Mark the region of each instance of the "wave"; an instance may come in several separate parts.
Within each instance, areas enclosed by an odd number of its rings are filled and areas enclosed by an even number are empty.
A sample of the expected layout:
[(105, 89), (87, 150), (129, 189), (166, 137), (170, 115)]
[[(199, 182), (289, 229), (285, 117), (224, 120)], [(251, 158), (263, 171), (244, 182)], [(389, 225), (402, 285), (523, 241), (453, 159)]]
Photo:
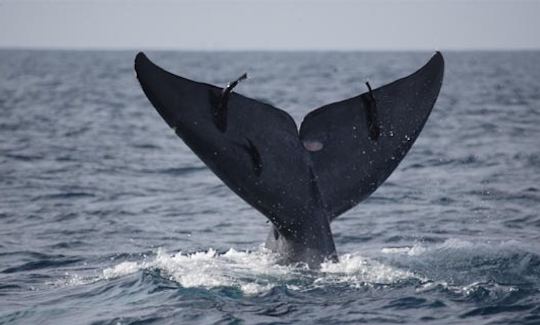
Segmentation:
[(397, 287), (401, 284), (411, 284), (417, 292), (437, 290), (470, 297), (487, 292), (491, 295), (500, 296), (514, 291), (523, 284), (535, 284), (540, 282), (540, 258), (522, 243), (516, 241), (494, 242), (476, 242), (454, 239), (450, 239), (440, 244), (418, 244), (406, 247), (385, 247), (378, 249), (378, 253), (357, 252), (340, 255), (338, 263), (328, 262), (322, 264), (320, 270), (310, 270), (305, 264), (287, 265), (276, 264), (280, 257), (262, 247), (253, 251), (238, 251), (234, 249), (221, 253), (211, 248), (202, 251), (169, 253), (160, 248), (151, 256), (146, 256), (138, 261), (126, 261), (101, 269), (97, 276), (87, 277), (72, 274), (64, 284), (77, 285), (116, 279), (139, 272), (150, 272), (164, 279), (177, 283), (180, 287), (213, 289), (226, 287), (235, 288), (248, 295), (264, 294), (275, 287), (284, 287), (293, 291), (307, 291), (335, 286), (354, 288), (377, 287)]
[(305, 264), (287, 265), (276, 264), (278, 256), (261, 247), (255, 251), (239, 251), (231, 249), (221, 255), (214, 249), (192, 253), (179, 252), (174, 254), (169, 254), (160, 249), (152, 260), (138, 262), (126, 261), (104, 269), (100, 278), (106, 280), (117, 278), (143, 270), (156, 270), (164, 277), (177, 283), (185, 288), (198, 287), (204, 288), (233, 287), (238, 288), (245, 294), (258, 294), (266, 292), (277, 286), (285, 286), (290, 290), (304, 291), (327, 285), (342, 284), (354, 287), (359, 287), (368, 285), (389, 285), (407, 279), (416, 278), (413, 273), (401, 270), (364, 257), (358, 254), (346, 254), (341, 256), (338, 263), (328, 262), (322, 264), (320, 270), (310, 270)]

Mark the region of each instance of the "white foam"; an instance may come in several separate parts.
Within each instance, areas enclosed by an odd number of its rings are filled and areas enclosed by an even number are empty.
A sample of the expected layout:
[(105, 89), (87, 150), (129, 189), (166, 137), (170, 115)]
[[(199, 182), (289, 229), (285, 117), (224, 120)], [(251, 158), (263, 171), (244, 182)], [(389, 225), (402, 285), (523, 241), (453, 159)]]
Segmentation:
[(348, 282), (355, 286), (359, 286), (367, 284), (389, 284), (416, 277), (413, 273), (395, 268), (361, 256), (352, 254), (346, 254), (341, 256), (338, 263), (323, 263), (320, 270), (327, 275), (320, 278), (318, 282), (327, 282), (328, 280), (341, 283)]
[(123, 276), (137, 272), (141, 267), (141, 265), (135, 262), (123, 262), (113, 267), (104, 269), (103, 272), (103, 278), (106, 279), (111, 279)]
[(288, 267), (277, 265), (275, 261), (276, 257), (272, 254), (263, 250), (252, 252), (241, 252), (231, 249), (224, 254), (217, 254), (215, 250), (211, 249), (205, 252), (198, 252), (191, 254), (178, 253), (171, 256), (160, 250), (152, 266), (158, 268), (172, 280), (185, 287), (204, 287), (209, 288), (227, 286), (236, 287), (248, 294), (254, 294), (268, 290), (272, 287), (270, 283), (288, 275)]
[(388, 248), (382, 248), (381, 251), (382, 253), (387, 254), (399, 254), (408, 253), (411, 249), (411, 247), (390, 247)]
[(340, 262), (336, 263), (327, 262), (322, 264), (320, 272), (307, 272), (306, 266), (286, 266), (276, 264), (277, 256), (263, 248), (255, 251), (238, 251), (231, 249), (223, 254), (218, 254), (215, 250), (211, 249), (201, 252), (168, 254), (159, 248), (153, 260), (140, 262), (124, 262), (103, 270), (102, 279), (110, 279), (128, 275), (143, 269), (159, 269), (162, 275), (184, 287), (201, 287), (205, 288), (228, 287), (234, 287), (249, 295), (257, 294), (268, 291), (276, 286), (284, 285), (290, 290), (300, 291), (334, 283), (338, 283), (356, 287), (373, 284), (389, 284), (415, 276), (412, 273), (400, 270), (354, 254), (347, 254), (340, 257)]
[[(477, 287), (486, 288), (486, 278), (483, 273), (470, 269), (471, 261), (479, 256), (494, 260), (506, 255), (525, 252), (523, 244), (515, 241), (495, 242), (474, 242), (457, 239), (449, 239), (441, 243), (428, 245), (421, 243), (406, 247), (388, 247), (380, 249), (381, 253), (371, 258), (358, 253), (345, 254), (339, 257), (339, 262), (335, 263), (329, 262), (323, 263), (318, 271), (308, 270), (306, 266), (286, 266), (277, 264), (278, 256), (263, 248), (253, 251), (239, 251), (231, 249), (221, 255), (212, 249), (191, 253), (180, 252), (171, 254), (159, 248), (153, 257), (144, 257), (139, 261), (125, 261), (102, 270), (97, 277), (95, 274), (66, 274), (65, 278), (50, 284), (65, 286), (81, 285), (123, 277), (144, 270), (158, 270), (160, 274), (184, 287), (196, 287), (207, 288), (230, 287), (236, 288), (245, 294), (252, 295), (266, 292), (277, 286), (284, 286), (293, 291), (304, 291), (323, 286), (337, 284), (356, 288), (375, 285), (389, 285), (410, 279), (419, 280), (418, 292), (428, 291), (441, 287), (463, 295), (474, 293)], [(522, 272), (529, 266), (532, 254), (522, 254), (523, 258), (515, 264), (516, 272)], [(505, 287), (497, 288), (488, 282), (489, 291), (496, 292), (509, 289)]]

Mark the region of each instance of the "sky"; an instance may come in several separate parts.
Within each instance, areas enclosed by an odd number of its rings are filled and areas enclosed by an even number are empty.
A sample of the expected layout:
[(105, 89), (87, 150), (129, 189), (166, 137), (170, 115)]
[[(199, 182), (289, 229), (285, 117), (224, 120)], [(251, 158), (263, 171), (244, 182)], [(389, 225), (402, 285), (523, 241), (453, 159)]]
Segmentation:
[(476, 50), (540, 49), (540, 0), (288, 0), (71, 0), (0, 0), (0, 47), (9, 48), (117, 49), (241, 50)]

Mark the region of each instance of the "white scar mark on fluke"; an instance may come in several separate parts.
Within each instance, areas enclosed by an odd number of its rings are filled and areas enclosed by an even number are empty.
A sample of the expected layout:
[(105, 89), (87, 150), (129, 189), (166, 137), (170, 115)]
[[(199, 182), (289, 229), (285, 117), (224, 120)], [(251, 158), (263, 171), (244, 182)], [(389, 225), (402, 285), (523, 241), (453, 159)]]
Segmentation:
[(319, 151), (324, 147), (322, 143), (317, 141), (303, 141), (303, 145), (307, 151), (314, 152)]

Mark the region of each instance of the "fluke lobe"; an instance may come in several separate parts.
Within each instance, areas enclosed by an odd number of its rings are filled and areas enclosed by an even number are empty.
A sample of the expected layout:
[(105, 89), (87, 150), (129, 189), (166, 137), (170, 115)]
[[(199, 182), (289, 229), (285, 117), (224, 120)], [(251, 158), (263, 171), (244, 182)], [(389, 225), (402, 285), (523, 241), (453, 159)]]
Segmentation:
[(330, 226), (331, 221), (369, 196), (386, 180), (409, 150), (421, 131), (437, 99), (443, 78), (444, 62), (442, 55), (437, 52), (426, 65), (411, 75), (376, 89), (369, 87), (366, 93), (315, 109), (305, 117), (299, 129), (289, 114), (268, 104), (244, 96), (231, 91), (245, 75), (223, 88), (190, 80), (170, 73), (155, 65), (141, 52), (135, 58), (135, 70), (143, 91), (165, 121), (192, 150), (228, 187), (272, 222), (272, 227), (266, 242), (266, 247), (280, 254), (285, 263), (305, 262), (311, 267), (318, 267), (325, 259), (336, 260), (337, 256)]

